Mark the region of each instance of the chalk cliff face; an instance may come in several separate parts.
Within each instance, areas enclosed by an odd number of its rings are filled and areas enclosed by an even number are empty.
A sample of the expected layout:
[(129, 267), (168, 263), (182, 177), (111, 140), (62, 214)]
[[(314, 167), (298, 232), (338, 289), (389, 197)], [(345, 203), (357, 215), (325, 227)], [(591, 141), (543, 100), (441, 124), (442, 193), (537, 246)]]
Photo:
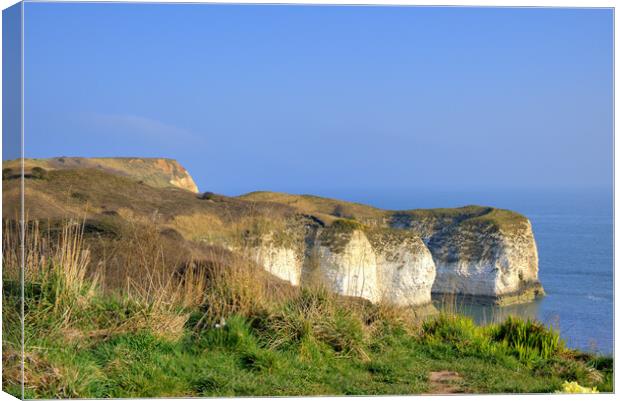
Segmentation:
[(380, 301), (381, 295), (377, 259), (377, 255), (368, 239), (360, 229), (349, 232), (338, 233), (323, 237), (318, 248), (318, 263), (321, 279), (335, 292), (342, 295), (360, 297), (375, 302)]
[(253, 248), (251, 253), (254, 259), (258, 264), (263, 266), (266, 271), (281, 279), (289, 282), (294, 285), (300, 285), (301, 283), (303, 256), (295, 249), (283, 246), (274, 245), (273, 243), (266, 242)]
[(440, 212), (414, 211), (388, 215), (386, 224), (368, 225), (346, 219), (337, 219), (327, 226), (315, 227), (309, 240), (300, 237), (286, 244), (272, 241), (273, 234), (266, 234), (253, 249), (254, 260), (272, 274), (295, 285), (302, 285), (308, 280), (319, 280), (340, 295), (364, 298), (372, 302), (384, 301), (399, 305), (424, 305), (430, 303), (433, 296), (440, 299), (446, 294), (472, 297), (482, 303), (506, 304), (529, 301), (544, 293), (538, 278), (538, 256), (530, 221), (523, 216), (513, 212), (491, 208), (471, 207), (460, 209), (448, 209)]
[(431, 288), (436, 276), (436, 268), (431, 253), (419, 237), (410, 233), (391, 230), (374, 230), (368, 235), (377, 253), (378, 279), (380, 285), (381, 299), (397, 305), (420, 305), (429, 303), (431, 299)]
[(257, 262), (274, 275), (295, 285), (318, 280), (337, 294), (363, 298), (373, 302), (385, 301), (402, 306), (413, 306), (426, 305), (431, 302), (431, 290), (435, 277), (435, 268), (432, 256), (425, 245), (417, 235), (403, 231), (379, 229), (364, 229), (349, 223), (337, 224), (316, 230), (312, 241), (304, 241), (303, 246), (275, 245), (268, 240), (253, 248), (252, 255)]
[(470, 208), (459, 214), (427, 216), (412, 214), (403, 214), (392, 219), (392, 226), (408, 229), (419, 234), (427, 245), (433, 257), (437, 272), (432, 289), (433, 295), (456, 294), (476, 297), (481, 300), (499, 304), (506, 304), (530, 300), (545, 293), (538, 279), (538, 255), (531, 225), (528, 219), (514, 212), (488, 208)]

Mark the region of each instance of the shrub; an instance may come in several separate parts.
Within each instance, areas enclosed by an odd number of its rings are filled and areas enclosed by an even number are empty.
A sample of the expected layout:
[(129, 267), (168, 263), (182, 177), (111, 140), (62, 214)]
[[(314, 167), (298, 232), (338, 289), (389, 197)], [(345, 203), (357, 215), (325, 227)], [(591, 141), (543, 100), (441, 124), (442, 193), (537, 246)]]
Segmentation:
[(3, 180), (12, 178), (13, 176), (13, 170), (10, 168), (4, 168), (2, 171), (2, 178)]
[(48, 176), (48, 171), (40, 167), (33, 167), (31, 171), (31, 174), (32, 178), (39, 179), (46, 179)]
[(215, 199), (216, 195), (215, 193), (208, 191), (198, 195), (198, 198), (204, 200), (211, 200)]
[(239, 256), (212, 251), (208, 260), (200, 261), (196, 263), (195, 271), (204, 277), (205, 287), (203, 302), (203, 315), (194, 327), (199, 330), (209, 327), (223, 319), (227, 319), (234, 315), (239, 315), (250, 317), (261, 314), (269, 298), (267, 291), (266, 274), (261, 267)]
[(283, 305), (281, 309), (268, 318), (265, 324), (270, 347), (275, 348), (292, 346), (298, 348), (303, 345), (307, 345), (313, 339), (328, 346), (332, 350), (342, 356), (355, 356), (368, 359), (365, 349), (365, 335), (364, 326), (361, 318), (351, 310), (340, 304), (336, 296), (323, 287), (303, 288), (298, 296)]
[(442, 313), (438, 317), (425, 321), (422, 325), (422, 336), (428, 340), (435, 340), (448, 342), (454, 344), (472, 340), (476, 337), (479, 337), (478, 329), (472, 319), (464, 316)]
[(225, 348), (233, 350), (243, 350), (256, 346), (256, 341), (251, 332), (251, 326), (245, 317), (238, 315), (233, 315), (226, 319), (222, 319), (217, 323), (205, 329), (201, 335), (200, 344), (210, 348)]
[(342, 218), (353, 220), (355, 220), (355, 216), (349, 207), (339, 204), (337, 205), (336, 205), (332, 213), (332, 215), (337, 217)]
[(555, 355), (565, 347), (558, 333), (554, 331), (551, 327), (547, 328), (540, 322), (528, 320), (527, 321), (514, 317), (508, 317), (504, 322), (495, 327), (491, 331), (491, 336), (494, 340), (503, 342), (517, 356), (522, 360), (531, 360), (537, 358), (547, 359)]

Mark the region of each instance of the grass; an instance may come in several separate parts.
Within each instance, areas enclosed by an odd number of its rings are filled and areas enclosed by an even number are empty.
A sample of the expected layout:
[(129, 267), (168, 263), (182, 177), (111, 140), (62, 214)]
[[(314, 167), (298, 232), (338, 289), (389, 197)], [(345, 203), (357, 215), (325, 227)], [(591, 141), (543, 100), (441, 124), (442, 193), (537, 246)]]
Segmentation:
[[(333, 395), (416, 394), (433, 391), (429, 381), (430, 372), (448, 370), (461, 374), (460, 391), (475, 393), (554, 392), (562, 389), (567, 381), (612, 392), (613, 359), (566, 349), (551, 328), (513, 318), (495, 326), (476, 326), (470, 319), (448, 312), (419, 321), (406, 309), (336, 296), (318, 284), (298, 289), (275, 280), (245, 258), (214, 250), (210, 259), (187, 264), (171, 273), (158, 222), (154, 220), (133, 222), (123, 229), (123, 240), (132, 255), (121, 260), (122, 271), (114, 270), (115, 279), (110, 281), (106, 257), (96, 269), (88, 263), (93, 255), (85, 238), (86, 222), (68, 219), (51, 231), (35, 221), (27, 225), (26, 239), (25, 396), (31, 398), (159, 397), (257, 395)], [(3, 241), (3, 332), (4, 390), (20, 396), (19, 270), (19, 256), (16, 240), (18, 226), (6, 220)]]

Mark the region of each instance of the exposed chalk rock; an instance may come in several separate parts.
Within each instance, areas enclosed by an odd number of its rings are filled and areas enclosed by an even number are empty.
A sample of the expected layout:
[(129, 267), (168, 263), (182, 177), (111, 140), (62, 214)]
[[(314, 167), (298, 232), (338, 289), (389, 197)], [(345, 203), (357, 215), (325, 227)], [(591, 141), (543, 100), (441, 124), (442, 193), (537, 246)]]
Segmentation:
[(452, 209), (444, 215), (427, 216), (418, 214), (402, 215), (397, 219), (392, 219), (393, 226), (407, 228), (421, 235), (433, 256), (437, 272), (432, 291), (434, 295), (453, 294), (477, 297), (480, 301), (501, 304), (529, 301), (545, 293), (538, 279), (538, 255), (530, 221), (518, 213), (499, 209), (470, 207), (459, 214)]
[[(360, 229), (355, 231), (333, 234), (332, 242), (324, 240), (318, 248), (318, 262), (321, 278), (325, 284), (335, 292), (341, 295), (360, 297), (375, 302), (379, 302), (381, 295), (378, 276), (377, 256), (368, 239)], [(342, 243), (337, 245), (333, 241), (338, 241)]]
[(364, 228), (357, 223), (345, 222), (338, 223), (318, 231), (316, 240), (303, 242), (305, 246), (311, 248), (275, 246), (268, 240), (262, 242), (253, 252), (256, 261), (272, 274), (295, 285), (303, 284), (311, 280), (318, 280), (339, 295), (363, 298), (375, 303), (383, 301), (402, 306), (415, 306), (426, 305), (431, 302), (431, 290), (435, 277), (435, 268), (431, 253), (423, 242), (416, 234), (402, 230), (378, 229)]
[(436, 274), (435, 265), (431, 253), (419, 237), (410, 233), (393, 230), (373, 230), (368, 234), (376, 254), (379, 288), (381, 295), (381, 300), (398, 305), (419, 305), (428, 304), (431, 300), (431, 290)]
[(302, 272), (302, 257), (293, 249), (280, 246), (275, 246), (271, 244), (266, 244), (261, 246), (254, 248), (253, 253), (254, 259), (258, 264), (263, 266), (266, 271), (283, 280), (287, 281), (293, 285), (300, 285)]

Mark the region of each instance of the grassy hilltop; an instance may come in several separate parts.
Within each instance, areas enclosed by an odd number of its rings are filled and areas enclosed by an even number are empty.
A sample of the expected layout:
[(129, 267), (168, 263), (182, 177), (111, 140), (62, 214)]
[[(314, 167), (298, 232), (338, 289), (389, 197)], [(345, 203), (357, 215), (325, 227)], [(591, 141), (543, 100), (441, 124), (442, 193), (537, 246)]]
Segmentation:
[[(419, 224), (421, 230), (438, 222), (481, 221), (503, 231), (521, 223), (522, 216), (512, 212), (484, 207), (393, 212), (331, 199), (263, 192), (231, 197), (207, 193), (198, 195), (175, 184), (152, 184), (138, 177), (99, 167), (50, 168), (49, 164), (35, 171), (31, 165), (25, 180), (27, 219), (25, 305), (25, 394), (26, 398), (198, 396), (229, 395), (302, 395), (545, 392), (561, 391), (566, 380), (612, 392), (612, 359), (566, 348), (555, 331), (538, 323), (511, 319), (503, 323), (481, 327), (461, 315), (450, 301), (440, 314), (424, 318), (405, 308), (333, 295), (318, 283), (295, 287), (266, 273), (244, 253), (243, 244), (276, 228), (285, 240), (309, 224), (323, 224), (340, 230), (356, 224), (375, 230), (389, 223)], [(20, 303), (18, 230), (15, 221), (19, 196), (19, 182), (14, 171), (3, 171), (3, 390), (20, 396)], [(213, 245), (216, 239), (240, 245), (237, 252)]]

